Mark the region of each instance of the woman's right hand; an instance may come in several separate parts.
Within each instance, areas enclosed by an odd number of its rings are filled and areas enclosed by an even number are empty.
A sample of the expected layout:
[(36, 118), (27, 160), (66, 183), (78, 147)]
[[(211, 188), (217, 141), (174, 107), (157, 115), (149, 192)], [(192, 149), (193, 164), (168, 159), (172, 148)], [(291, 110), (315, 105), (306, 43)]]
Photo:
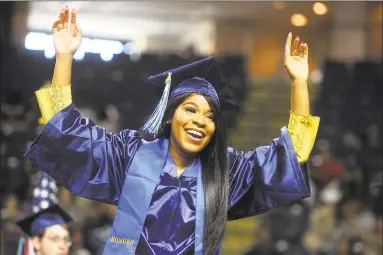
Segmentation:
[(74, 55), (78, 49), (81, 43), (82, 39), (82, 32), (80, 26), (76, 22), (76, 11), (72, 8), (70, 24), (68, 24), (69, 14), (69, 10), (67, 6), (60, 12), (59, 19), (53, 24), (52, 31), (54, 39), (54, 45), (56, 54), (67, 54)]

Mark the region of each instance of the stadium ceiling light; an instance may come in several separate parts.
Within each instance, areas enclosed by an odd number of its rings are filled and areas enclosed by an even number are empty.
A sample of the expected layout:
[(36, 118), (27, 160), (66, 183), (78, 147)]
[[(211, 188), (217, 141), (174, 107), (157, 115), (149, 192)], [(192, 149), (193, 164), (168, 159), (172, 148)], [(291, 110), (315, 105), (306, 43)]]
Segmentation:
[(297, 27), (301, 27), (307, 25), (308, 21), (307, 17), (305, 15), (301, 14), (293, 14), (291, 17), (291, 21), (292, 25), (296, 26)]
[(328, 11), (328, 10), (327, 6), (323, 3), (319, 2), (315, 2), (313, 6), (313, 12), (318, 15), (323, 15), (327, 13)]

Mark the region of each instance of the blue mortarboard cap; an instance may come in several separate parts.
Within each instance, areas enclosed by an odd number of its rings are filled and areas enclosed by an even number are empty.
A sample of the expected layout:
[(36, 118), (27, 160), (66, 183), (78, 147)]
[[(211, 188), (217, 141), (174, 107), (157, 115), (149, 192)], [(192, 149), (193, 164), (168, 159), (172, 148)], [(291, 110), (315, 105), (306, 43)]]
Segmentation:
[(15, 223), (27, 234), (27, 235), (31, 237), (49, 227), (56, 225), (63, 225), (73, 220), (58, 204), (52, 206), (38, 212)]
[(221, 111), (230, 110), (237, 107), (237, 103), (229, 87), (223, 78), (218, 66), (217, 62), (214, 57), (209, 57), (198, 61), (149, 77), (148, 80), (154, 83), (157, 89), (162, 93), (162, 97), (157, 107), (152, 115), (142, 129), (150, 133), (154, 134), (158, 132), (167, 104), (168, 99), (170, 99), (178, 95), (186, 93), (197, 93), (212, 97), (219, 103)]

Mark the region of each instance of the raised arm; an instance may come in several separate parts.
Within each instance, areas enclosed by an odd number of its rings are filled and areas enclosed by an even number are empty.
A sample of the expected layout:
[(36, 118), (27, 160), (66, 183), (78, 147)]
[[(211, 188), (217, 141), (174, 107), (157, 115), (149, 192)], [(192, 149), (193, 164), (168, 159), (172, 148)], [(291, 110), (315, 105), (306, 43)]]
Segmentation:
[(309, 70), (308, 63), (308, 45), (300, 41), (299, 37), (296, 37), (292, 45), (291, 46), (292, 37), (292, 33), (289, 33), (286, 41), (285, 50), (284, 64), (289, 76), (291, 80), (291, 110), (294, 114), (302, 116), (310, 116), (310, 107), (308, 90), (307, 83)]
[(55, 21), (52, 27), (52, 32), (54, 40), (54, 44), (56, 55), (56, 61), (52, 81), (52, 85), (43, 88), (36, 92), (36, 96), (45, 122), (46, 123), (57, 113), (72, 103), (71, 88), (70, 89), (73, 56), (81, 44), (82, 38), (82, 32), (79, 25), (77, 23), (75, 10), (72, 8), (71, 15), (71, 20), (69, 20), (69, 10), (67, 6), (66, 8), (61, 10), (58, 20)]
[(300, 41), (299, 37), (296, 37), (293, 43), (291, 43), (292, 39), (292, 33), (289, 33), (287, 37), (285, 48), (284, 64), (291, 81), (291, 104), (290, 117), (288, 125), (288, 129), (299, 163), (305, 163), (308, 159), (315, 141), (316, 136), (319, 125), (320, 118), (315, 116), (311, 116), (310, 111), (310, 103), (308, 89), (308, 83), (307, 83), (309, 72), (308, 59), (309, 49), (307, 44)]
[(310, 116), (309, 98), (307, 86), (308, 70), (308, 45), (300, 42), (298, 36), (291, 45), (292, 33), (287, 36), (285, 51), (285, 67), (291, 79), (291, 108), (288, 128), (282, 128), (280, 137), (274, 140), (267, 146), (260, 147), (246, 153), (229, 148), (229, 159), (231, 170), (230, 176), (229, 219), (237, 219), (255, 215), (277, 207), (282, 206), (307, 197), (311, 195), (306, 163), (313, 147), (319, 125), (319, 117)]
[(37, 139), (24, 155), (59, 183), (75, 194), (83, 197), (117, 205), (125, 178), (126, 172), (134, 155), (142, 141), (135, 130), (125, 130), (118, 134), (112, 134), (103, 128), (96, 125), (90, 120), (82, 116), (72, 103), (70, 83), (71, 79), (72, 57), (81, 43), (81, 31), (76, 21), (76, 14), (73, 9), (70, 26), (68, 22), (69, 11), (66, 7), (60, 14), (59, 19), (53, 24), (53, 31), (56, 54), (56, 63), (51, 87), (47, 85), (35, 93), (46, 125)]

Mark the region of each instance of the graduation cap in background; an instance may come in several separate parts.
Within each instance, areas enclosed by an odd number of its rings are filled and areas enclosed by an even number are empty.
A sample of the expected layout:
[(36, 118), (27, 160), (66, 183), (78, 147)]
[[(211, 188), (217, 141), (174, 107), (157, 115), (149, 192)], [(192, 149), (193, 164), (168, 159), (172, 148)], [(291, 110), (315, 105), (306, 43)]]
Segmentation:
[(17, 222), (17, 225), (22, 229), (24, 233), (31, 237), (39, 233), (42, 233), (44, 229), (56, 225), (63, 225), (69, 223), (72, 219), (69, 214), (68, 214), (57, 204), (56, 204), (30, 216)]
[(197, 93), (211, 97), (219, 103), (221, 111), (231, 110), (237, 108), (237, 103), (229, 87), (221, 75), (217, 62), (214, 57), (209, 57), (198, 61), (149, 77), (148, 80), (154, 83), (157, 90), (159, 90), (162, 94), (160, 101), (153, 113), (147, 122), (141, 129), (152, 134), (158, 133), (167, 105), (168, 100), (185, 93)]
[(15, 223), (30, 237), (42, 232), (46, 228), (55, 225), (63, 225), (73, 220), (57, 203), (58, 202), (57, 195), (57, 186), (55, 181), (48, 175), (44, 172), (40, 170), (38, 182), (33, 192), (33, 214)]

